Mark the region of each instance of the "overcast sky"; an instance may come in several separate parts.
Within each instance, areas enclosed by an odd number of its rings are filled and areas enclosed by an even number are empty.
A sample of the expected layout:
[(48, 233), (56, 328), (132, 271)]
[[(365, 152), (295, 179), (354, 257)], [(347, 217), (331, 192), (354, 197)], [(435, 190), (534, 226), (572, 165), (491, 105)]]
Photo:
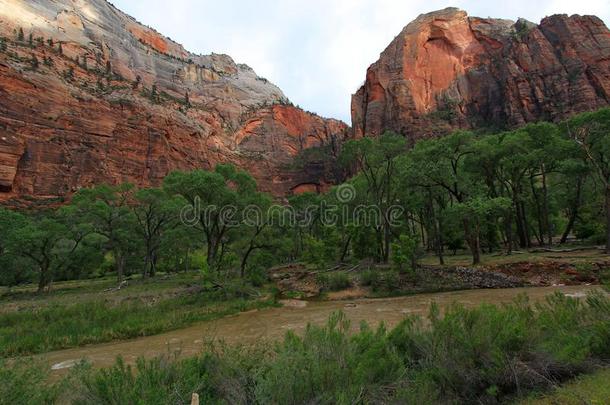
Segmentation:
[(320, 0), (173, 0), (170, 7), (167, 0), (111, 0), (117, 7), (165, 35), (184, 45), (189, 51), (205, 54), (213, 52), (230, 54), (236, 62), (249, 64), (260, 75), (276, 83), (295, 104), (324, 116), (338, 118), (350, 123), (350, 97), (364, 81), (366, 69), (406, 24), (422, 13), (453, 6), (466, 10), (472, 16), (515, 19), (522, 17), (537, 23), (545, 16), (560, 13), (597, 15), (608, 25), (610, 21), (610, 0), (513, 0), (509, 1), (471, 0)]

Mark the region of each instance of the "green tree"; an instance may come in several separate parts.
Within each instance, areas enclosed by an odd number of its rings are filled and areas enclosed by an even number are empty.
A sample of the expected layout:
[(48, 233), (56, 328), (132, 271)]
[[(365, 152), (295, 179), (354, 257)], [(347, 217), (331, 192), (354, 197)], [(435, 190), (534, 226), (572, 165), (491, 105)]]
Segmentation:
[(238, 171), (233, 165), (217, 165), (215, 171), (196, 170), (191, 172), (172, 172), (165, 178), (164, 187), (170, 194), (182, 196), (190, 205), (190, 212), (183, 211), (183, 218), (202, 231), (207, 248), (207, 261), (210, 269), (220, 270), (223, 256), (235, 235), (230, 230), (240, 226), (245, 202), (256, 190), (256, 183), (250, 175), (242, 171)]
[(132, 208), (136, 222), (136, 231), (144, 243), (145, 253), (145, 264), (143, 274), (144, 278), (155, 275), (159, 253), (165, 233), (180, 225), (180, 210), (186, 202), (181, 197), (168, 195), (165, 190), (161, 189), (152, 188), (139, 190), (135, 193)]
[(414, 272), (417, 266), (418, 251), (418, 244), (417, 239), (409, 235), (401, 234), (397, 241), (392, 244), (392, 261), (398, 271), (402, 273), (405, 272)]
[(390, 207), (396, 204), (398, 193), (397, 169), (396, 158), (406, 151), (406, 141), (404, 137), (390, 132), (387, 132), (378, 138), (364, 138), (347, 142), (344, 147), (339, 158), (344, 167), (360, 170), (359, 176), (363, 178), (366, 189), (365, 193), (370, 203), (375, 206), (380, 215), (379, 224), (376, 228), (379, 251), (381, 260), (386, 264), (389, 259), (390, 244), (392, 239), (392, 225), (388, 216)]
[(113, 255), (118, 284), (122, 283), (125, 272), (125, 268), (129, 255), (135, 250), (134, 246), (136, 242), (133, 237), (133, 233), (135, 225), (135, 219), (129, 205), (133, 192), (133, 186), (129, 184), (123, 184), (118, 186), (101, 185), (90, 189), (82, 189), (73, 197), (73, 204), (75, 208), (75, 215), (79, 215), (83, 222), (89, 223), (97, 233), (105, 237), (107, 248)]
[(7, 250), (18, 256), (28, 259), (37, 267), (38, 275), (38, 293), (49, 290), (55, 275), (62, 271), (69, 264), (71, 257), (79, 248), (84, 239), (90, 234), (90, 230), (85, 226), (68, 218), (63, 218), (59, 215), (45, 212), (33, 216), (20, 226), (9, 233), (7, 244)]
[(610, 254), (610, 108), (605, 108), (594, 112), (581, 114), (566, 123), (565, 129), (572, 140), (581, 148), (598, 180), (601, 184), (604, 190), (604, 210), (606, 221), (606, 252)]
[(30, 61), (30, 63), (32, 70), (37, 70), (39, 67), (39, 61), (36, 55), (32, 55), (32, 57)]
[[(410, 170), (418, 170), (422, 175), (419, 186), (439, 188), (446, 193), (453, 204), (466, 204), (470, 199), (479, 198), (483, 194), (480, 178), (472, 174), (467, 168), (466, 161), (474, 152), (473, 144), (476, 139), (471, 132), (458, 131), (444, 138), (436, 140), (427, 140), (418, 142), (411, 153), (412, 165), (416, 166)], [(465, 238), (471, 251), (474, 264), (478, 264), (480, 260), (480, 246), (479, 233), (471, 218), (465, 215), (461, 219)]]
[(451, 208), (452, 213), (463, 221), (468, 220), (471, 228), (470, 231), (469, 242), (473, 258), (473, 264), (476, 265), (481, 262), (481, 231), (484, 225), (490, 216), (497, 217), (505, 214), (511, 205), (510, 199), (500, 197), (496, 198), (474, 197), (464, 202), (455, 204)]

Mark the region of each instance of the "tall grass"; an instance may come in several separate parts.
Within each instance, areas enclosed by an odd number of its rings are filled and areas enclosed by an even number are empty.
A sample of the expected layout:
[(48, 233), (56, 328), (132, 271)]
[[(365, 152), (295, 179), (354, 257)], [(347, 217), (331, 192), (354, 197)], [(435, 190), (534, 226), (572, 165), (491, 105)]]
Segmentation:
[(127, 366), (120, 360), (110, 369), (97, 371), (82, 365), (70, 378), (70, 389), (64, 392), (64, 401), (80, 404), (127, 404), (131, 403), (188, 404), (192, 392), (198, 392), (204, 403), (263, 403), (267, 404), (302, 403), (338, 404), (359, 403), (398, 403), (431, 404), (494, 403), (535, 390), (548, 388), (577, 375), (608, 364), (610, 360), (610, 299), (601, 293), (594, 293), (581, 301), (557, 293), (541, 304), (532, 305), (524, 298), (504, 306), (485, 305), (471, 310), (455, 304), (443, 314), (433, 305), (427, 318), (409, 317), (389, 332), (382, 326), (374, 330), (362, 324), (360, 332), (351, 335), (348, 321), (342, 313), (334, 314), (324, 327), (309, 326), (301, 337), (289, 332), (283, 341), (271, 347), (263, 346), (246, 349), (213, 349), (198, 357), (181, 361), (171, 361), (166, 358), (139, 360), (135, 368)]
[(53, 350), (109, 341), (157, 334), (162, 332), (187, 326), (195, 322), (214, 319), (256, 307), (268, 306), (272, 303), (238, 298), (223, 297), (220, 301), (216, 295), (199, 293), (180, 297), (161, 300), (157, 303), (133, 302), (125, 302), (117, 304), (111, 304), (104, 301), (94, 301), (69, 305), (54, 305), (0, 314), (0, 357), (7, 357), (32, 354)]

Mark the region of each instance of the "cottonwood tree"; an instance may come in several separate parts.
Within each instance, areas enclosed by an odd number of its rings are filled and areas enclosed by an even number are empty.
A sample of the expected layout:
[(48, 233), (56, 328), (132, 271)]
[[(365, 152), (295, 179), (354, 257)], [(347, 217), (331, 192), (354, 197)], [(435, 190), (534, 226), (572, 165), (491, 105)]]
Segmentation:
[(138, 190), (134, 195), (133, 200), (130, 205), (135, 219), (135, 228), (136, 232), (140, 237), (144, 245), (145, 255), (145, 262), (143, 270), (143, 278), (155, 275), (158, 258), (165, 234), (180, 225), (180, 209), (185, 205), (186, 201), (181, 197), (168, 195), (166, 190), (155, 188)]
[(134, 187), (128, 183), (116, 186), (102, 185), (89, 189), (82, 189), (73, 197), (74, 214), (79, 216), (83, 222), (90, 223), (95, 232), (105, 237), (107, 249), (113, 254), (118, 284), (122, 283), (125, 273), (125, 269), (128, 258), (137, 248), (137, 241), (133, 234), (135, 226), (135, 219), (129, 204), (132, 198)]
[(601, 184), (604, 191), (604, 209), (606, 224), (606, 252), (610, 254), (610, 108), (605, 108), (594, 112), (582, 114), (574, 118), (566, 123), (566, 129), (570, 137), (581, 148), (598, 180)]
[(378, 138), (372, 138), (368, 137), (347, 142), (343, 148), (340, 157), (340, 161), (344, 167), (350, 167), (360, 171), (359, 176), (364, 180), (365, 190), (363, 190), (369, 202), (374, 205), (381, 214), (379, 224), (376, 228), (377, 238), (381, 261), (387, 263), (389, 259), (392, 236), (392, 225), (388, 216), (390, 207), (396, 204), (398, 194), (397, 167), (396, 158), (406, 151), (407, 143), (404, 137), (390, 132), (386, 132)]
[(55, 276), (67, 266), (72, 258), (78, 251), (86, 237), (91, 234), (91, 228), (76, 221), (69, 215), (61, 213), (38, 213), (28, 217), (9, 232), (5, 248), (15, 255), (29, 260), (36, 266), (38, 274), (38, 292), (48, 291)]
[(220, 265), (227, 246), (231, 243), (234, 234), (229, 233), (231, 229), (239, 226), (247, 197), (256, 191), (256, 183), (250, 175), (237, 169), (231, 165), (217, 165), (214, 171), (197, 170), (190, 172), (172, 172), (165, 178), (164, 187), (170, 194), (182, 196), (190, 205), (190, 214), (194, 226), (201, 230), (207, 247), (207, 262), (210, 269), (220, 270)]

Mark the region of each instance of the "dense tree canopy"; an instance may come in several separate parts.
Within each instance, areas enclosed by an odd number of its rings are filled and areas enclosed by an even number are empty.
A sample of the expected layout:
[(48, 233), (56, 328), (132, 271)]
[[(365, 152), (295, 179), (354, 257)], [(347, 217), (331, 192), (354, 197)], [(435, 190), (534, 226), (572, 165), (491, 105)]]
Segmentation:
[(258, 190), (252, 176), (229, 165), (218, 165), (213, 171), (171, 172), (160, 188), (138, 189), (131, 185), (103, 185), (78, 191), (70, 203), (56, 210), (31, 210), (20, 212), (0, 208), (0, 284), (9, 285), (35, 281), (43, 292), (54, 280), (91, 277), (113, 271), (120, 284), (125, 276), (137, 273), (150, 278), (158, 271), (200, 270), (224, 277), (240, 277), (260, 280), (267, 268), (280, 263), (300, 261), (321, 269), (339, 262), (368, 259), (379, 262), (392, 261), (401, 272), (413, 267), (420, 252), (426, 251), (437, 255), (441, 265), (447, 253), (468, 248), (476, 265), (484, 252), (500, 251), (507, 254), (536, 245), (546, 246), (576, 238), (592, 244), (604, 244), (610, 252), (610, 108), (582, 114), (560, 124), (538, 123), (495, 134), (459, 131), (442, 138), (422, 140), (410, 149), (402, 136), (390, 132), (376, 138), (365, 137), (345, 143), (338, 159), (345, 169), (355, 175), (324, 194), (305, 193), (280, 201)]

